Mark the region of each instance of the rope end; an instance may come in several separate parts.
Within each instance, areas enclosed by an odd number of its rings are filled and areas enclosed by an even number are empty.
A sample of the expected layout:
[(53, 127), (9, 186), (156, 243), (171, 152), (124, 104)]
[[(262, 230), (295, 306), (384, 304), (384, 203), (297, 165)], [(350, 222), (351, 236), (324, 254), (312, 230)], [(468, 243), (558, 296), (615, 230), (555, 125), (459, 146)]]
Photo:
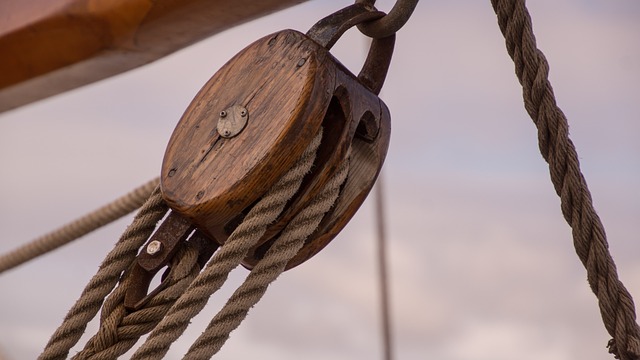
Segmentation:
[(615, 359), (630, 360), (640, 360), (640, 339), (633, 337), (629, 339), (627, 348), (622, 354), (616, 343), (615, 339), (610, 339), (607, 345), (608, 351), (611, 354), (613, 354)]

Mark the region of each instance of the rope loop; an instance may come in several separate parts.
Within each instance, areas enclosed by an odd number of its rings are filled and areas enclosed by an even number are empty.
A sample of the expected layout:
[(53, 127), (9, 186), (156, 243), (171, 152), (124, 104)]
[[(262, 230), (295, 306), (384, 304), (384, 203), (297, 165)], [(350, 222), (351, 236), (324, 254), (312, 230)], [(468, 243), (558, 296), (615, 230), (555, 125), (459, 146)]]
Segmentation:
[[(411, 16), (419, 0), (397, 0), (389, 13), (381, 18), (376, 20), (360, 24), (357, 26), (361, 33), (372, 38), (384, 38), (394, 34), (403, 27)], [(356, 0), (356, 3), (362, 3), (368, 6), (374, 7), (375, 0)]]

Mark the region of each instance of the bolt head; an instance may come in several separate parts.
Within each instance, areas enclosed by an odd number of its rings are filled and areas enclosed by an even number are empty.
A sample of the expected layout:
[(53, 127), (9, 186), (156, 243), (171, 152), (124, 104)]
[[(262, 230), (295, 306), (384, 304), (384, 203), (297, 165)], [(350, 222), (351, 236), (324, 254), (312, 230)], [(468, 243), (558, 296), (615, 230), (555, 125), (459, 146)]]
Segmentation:
[(146, 250), (147, 254), (152, 255), (154, 255), (158, 253), (162, 250), (162, 244), (161, 242), (157, 240), (153, 240), (147, 245)]

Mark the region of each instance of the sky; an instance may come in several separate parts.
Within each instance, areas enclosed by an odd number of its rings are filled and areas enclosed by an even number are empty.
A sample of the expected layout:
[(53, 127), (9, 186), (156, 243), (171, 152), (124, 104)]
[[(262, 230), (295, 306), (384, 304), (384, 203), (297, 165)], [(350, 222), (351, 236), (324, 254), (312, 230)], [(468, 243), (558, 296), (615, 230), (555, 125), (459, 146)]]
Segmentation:
[[(570, 228), (564, 221), (545, 164), (538, 151), (536, 129), (522, 106), (521, 91), (489, 1), (421, 1), (409, 23), (399, 32), (392, 64), (381, 96), (392, 113), (392, 139), (383, 172), (387, 221), (394, 350), (397, 359), (488, 360), (614, 359), (604, 347), (610, 338), (602, 324), (595, 296), (589, 291), (585, 272), (573, 249)], [(308, 2), (231, 29), (144, 67), (0, 115), (0, 161), (2, 165), (0, 219), (3, 236), (0, 247), (3, 253), (106, 203), (158, 175), (166, 143), (185, 108), (202, 85), (234, 54), (261, 36), (287, 28), (307, 31), (318, 19), (351, 3), (337, 0)], [(528, 2), (538, 43), (550, 63), (550, 77), (558, 102), (570, 121), (570, 136), (574, 142), (598, 212), (604, 224), (621, 279), (633, 296), (640, 297), (640, 189), (640, 3), (634, 0), (540, 0)], [(326, 249), (304, 264), (282, 275), (218, 354), (219, 359), (371, 359), (382, 358), (373, 205), (369, 198), (346, 228)], [(47, 255), (0, 276), (0, 358), (13, 360), (35, 358), (132, 218), (128, 217)], [(248, 272), (240, 267), (166, 356), (179, 359)], [(365, 58), (366, 38), (353, 29), (331, 51), (356, 73)], [(80, 344), (96, 331), (98, 324), (93, 322)], [(380, 10), (389, 10), (394, 2), (378, 1)]]

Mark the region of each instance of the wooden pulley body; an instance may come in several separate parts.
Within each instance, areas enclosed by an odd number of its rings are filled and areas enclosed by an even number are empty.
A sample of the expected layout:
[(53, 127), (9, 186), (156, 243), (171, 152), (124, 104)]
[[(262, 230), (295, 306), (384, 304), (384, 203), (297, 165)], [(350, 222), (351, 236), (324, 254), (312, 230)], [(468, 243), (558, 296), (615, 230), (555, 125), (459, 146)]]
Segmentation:
[(393, 49), (394, 37), (374, 40), (367, 60), (359, 76), (355, 76), (327, 51), (345, 30), (361, 22), (378, 18), (384, 14), (357, 3), (320, 21), (306, 35), (293, 30), (285, 30), (263, 37), (247, 47), (225, 64), (202, 88), (186, 110), (169, 141), (162, 166), (161, 183), (163, 197), (172, 209), (190, 220), (196, 227), (218, 243), (222, 245), (250, 209), (296, 162), (322, 127), (323, 135), (311, 173), (306, 176), (300, 189), (275, 223), (270, 227), (258, 246), (247, 255), (244, 265), (250, 269), (263, 255), (271, 242), (294, 216), (316, 195), (336, 172), (351, 148), (350, 171), (337, 202), (296, 257), (289, 262), (288, 268), (298, 265), (318, 252), (343, 228), (362, 203), (373, 185), (385, 158), (390, 136), (390, 116), (388, 108), (377, 96), (387, 71)]

